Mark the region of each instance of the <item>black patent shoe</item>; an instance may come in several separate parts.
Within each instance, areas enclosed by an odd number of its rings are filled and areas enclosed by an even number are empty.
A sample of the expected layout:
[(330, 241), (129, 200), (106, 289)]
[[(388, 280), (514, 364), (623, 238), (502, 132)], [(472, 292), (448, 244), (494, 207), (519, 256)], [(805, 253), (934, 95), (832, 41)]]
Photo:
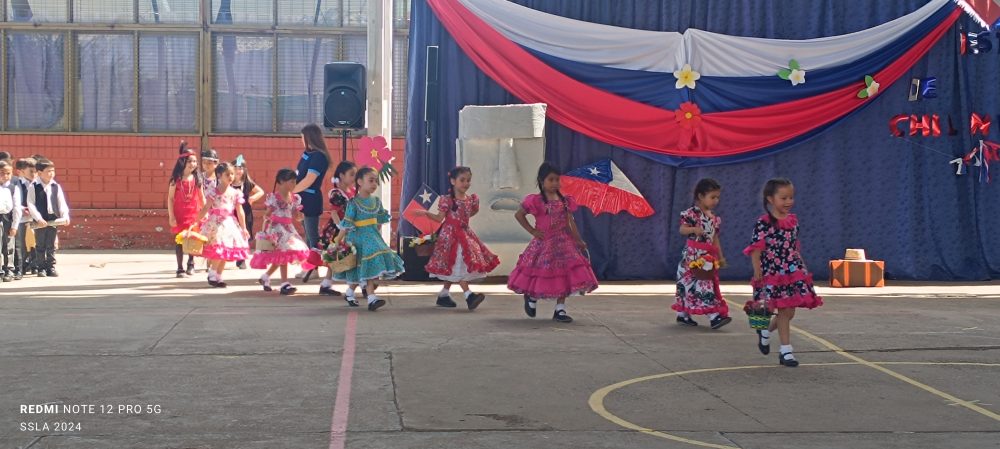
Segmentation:
[(341, 293), (339, 291), (335, 290), (331, 287), (323, 287), (321, 286), (319, 290), (319, 294), (321, 295), (328, 296), (341, 296)]
[(699, 324), (695, 321), (689, 316), (679, 316), (676, 318), (676, 322), (681, 325), (690, 326), (695, 327)]
[(473, 293), (466, 299), (467, 305), (469, 310), (475, 310), (485, 299), (485, 295), (477, 293)]
[(757, 330), (758, 340), (758, 348), (760, 352), (764, 355), (768, 355), (770, 351), (770, 345), (768, 344), (764, 344), (763, 342), (763, 338), (760, 330)]
[(380, 299), (376, 299), (375, 301), (368, 304), (368, 310), (371, 311), (375, 311), (386, 304), (385, 300)]
[(345, 296), (345, 300), (350, 307), (359, 307), (359, 303), (357, 301), (354, 297)]
[(536, 315), (537, 310), (536, 307), (531, 307), (532, 304), (537, 305), (537, 301), (532, 301), (526, 293), (524, 296), (524, 310), (527, 316), (534, 318)]
[(451, 299), (450, 295), (442, 295), (437, 297), (436, 304), (438, 307), (453, 308), (458, 305)]
[(284, 284), (286, 285), (281, 286), (279, 293), (282, 295), (293, 295), (297, 290), (296, 288), (289, 284)]
[(710, 321), (710, 325), (711, 329), (715, 330), (720, 328), (731, 322), (733, 320), (727, 316), (722, 316), (720, 315)]
[(565, 310), (556, 310), (554, 314), (552, 320), (563, 323), (571, 323), (573, 320), (566, 312)]
[(779, 354), (779, 364), (788, 367), (796, 367), (800, 364), (794, 357), (793, 353), (789, 352), (787, 353), (783, 353)]
[(177, 270), (176, 273), (176, 278), (185, 278), (186, 276), (184, 270)]
[(263, 291), (268, 292), (272, 291), (272, 287), (270, 286), (269, 281), (266, 281), (262, 278), (258, 278), (258, 283), (262, 286), (263, 290)]

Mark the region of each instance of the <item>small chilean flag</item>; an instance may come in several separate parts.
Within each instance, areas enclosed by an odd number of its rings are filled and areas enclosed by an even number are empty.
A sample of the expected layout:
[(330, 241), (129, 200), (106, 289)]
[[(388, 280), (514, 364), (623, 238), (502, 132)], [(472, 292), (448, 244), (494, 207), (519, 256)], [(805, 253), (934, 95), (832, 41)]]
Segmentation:
[(416, 211), (423, 210), (431, 211), (438, 199), (438, 194), (425, 184), (423, 184), (416, 194), (407, 205), (402, 214), (405, 219), (420, 231), (421, 235), (433, 234), (442, 224), (423, 215), (416, 215)]
[(600, 161), (575, 169), (561, 176), (560, 181), (560, 189), (563, 194), (573, 196), (577, 203), (590, 209), (595, 216), (604, 212), (615, 214), (623, 211), (640, 218), (651, 216), (654, 212), (651, 206), (627, 177), (611, 159), (605, 159)]

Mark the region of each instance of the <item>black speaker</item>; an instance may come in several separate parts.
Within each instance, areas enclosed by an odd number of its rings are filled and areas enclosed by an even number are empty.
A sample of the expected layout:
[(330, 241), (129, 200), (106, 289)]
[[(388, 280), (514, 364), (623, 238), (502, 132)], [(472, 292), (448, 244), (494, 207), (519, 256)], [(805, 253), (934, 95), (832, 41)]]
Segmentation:
[(436, 122), (438, 117), (439, 91), (439, 46), (426, 46), (425, 97), (424, 122)]
[(324, 71), (324, 127), (329, 128), (356, 129), (364, 128), (366, 105), (366, 75), (365, 68), (361, 63), (345, 62), (333, 62), (325, 64)]

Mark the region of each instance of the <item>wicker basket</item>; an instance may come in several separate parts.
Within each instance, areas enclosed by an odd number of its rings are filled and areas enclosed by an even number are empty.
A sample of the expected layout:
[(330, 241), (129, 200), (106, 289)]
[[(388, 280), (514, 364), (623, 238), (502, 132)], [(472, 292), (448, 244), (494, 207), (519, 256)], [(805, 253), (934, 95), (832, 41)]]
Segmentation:
[(183, 239), (182, 249), (185, 254), (196, 256), (202, 255), (204, 245), (206, 240), (204, 236), (193, 231), (188, 230)]
[(432, 242), (428, 242), (430, 243), (425, 243), (420, 245), (416, 245), (414, 248), (416, 255), (422, 257), (430, 257), (433, 253), (435, 244)]
[(333, 273), (339, 273), (347, 271), (357, 266), (357, 254), (351, 254), (339, 259), (335, 260), (328, 265)]
[(255, 240), (255, 248), (256, 252), (261, 252), (272, 251), (276, 249), (272, 241), (267, 239), (259, 239), (261, 238)]

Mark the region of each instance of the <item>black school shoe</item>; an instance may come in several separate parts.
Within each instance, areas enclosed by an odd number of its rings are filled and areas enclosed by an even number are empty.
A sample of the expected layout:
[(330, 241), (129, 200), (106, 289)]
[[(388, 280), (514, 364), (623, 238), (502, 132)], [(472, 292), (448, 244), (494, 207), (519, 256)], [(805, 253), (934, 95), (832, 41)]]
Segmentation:
[(236, 265), (238, 269), (243, 270), (247, 269), (246, 262), (245, 260), (239, 260), (241, 261), (237, 261)]
[(263, 291), (268, 292), (272, 291), (272, 287), (270, 286), (269, 281), (270, 280), (266, 281), (262, 278), (259, 278), (257, 282), (262, 286), (263, 290)]
[(373, 302), (368, 303), (368, 310), (371, 311), (375, 311), (386, 304), (385, 300), (379, 299), (378, 299)]
[(477, 293), (472, 293), (466, 299), (467, 305), (469, 310), (475, 310), (485, 299), (485, 295)]
[(779, 364), (788, 367), (797, 367), (800, 363), (794, 359), (793, 353), (789, 352), (787, 353), (783, 353), (779, 354)]
[(695, 321), (689, 316), (677, 316), (676, 321), (678, 324), (682, 325), (695, 327), (699, 324)]
[(763, 338), (761, 334), (761, 330), (757, 330), (756, 332), (758, 336), (758, 348), (760, 352), (764, 355), (768, 355), (770, 351), (770, 346), (768, 343), (767, 345), (763, 344)]
[(59, 276), (58, 272), (54, 269), (49, 269), (45, 271), (45, 273), (47, 277), (57, 277)]
[(529, 304), (533, 303), (537, 305), (537, 302), (530, 300), (530, 297), (526, 294), (524, 294), (524, 310), (527, 316), (534, 318), (536, 315), (537, 310), (536, 307), (530, 307)]
[(183, 269), (178, 269), (176, 272), (176, 278), (185, 278), (186, 276), (186, 275)]
[(341, 296), (341, 293), (339, 291), (335, 290), (331, 287), (323, 287), (321, 286), (319, 290), (319, 295), (330, 296)]
[(571, 323), (573, 320), (566, 312), (565, 310), (555, 310), (552, 320), (563, 323)]
[(359, 307), (359, 304), (355, 298), (351, 296), (345, 296), (345, 300), (350, 307)]
[(722, 316), (720, 315), (710, 321), (710, 325), (711, 329), (715, 330), (720, 328), (731, 322), (733, 320), (727, 316)]
[(439, 295), (436, 301), (436, 305), (440, 307), (453, 308), (458, 305), (451, 299), (450, 295)]
[(298, 290), (290, 284), (286, 284), (280, 287), (280, 294), (283, 295), (292, 295)]

